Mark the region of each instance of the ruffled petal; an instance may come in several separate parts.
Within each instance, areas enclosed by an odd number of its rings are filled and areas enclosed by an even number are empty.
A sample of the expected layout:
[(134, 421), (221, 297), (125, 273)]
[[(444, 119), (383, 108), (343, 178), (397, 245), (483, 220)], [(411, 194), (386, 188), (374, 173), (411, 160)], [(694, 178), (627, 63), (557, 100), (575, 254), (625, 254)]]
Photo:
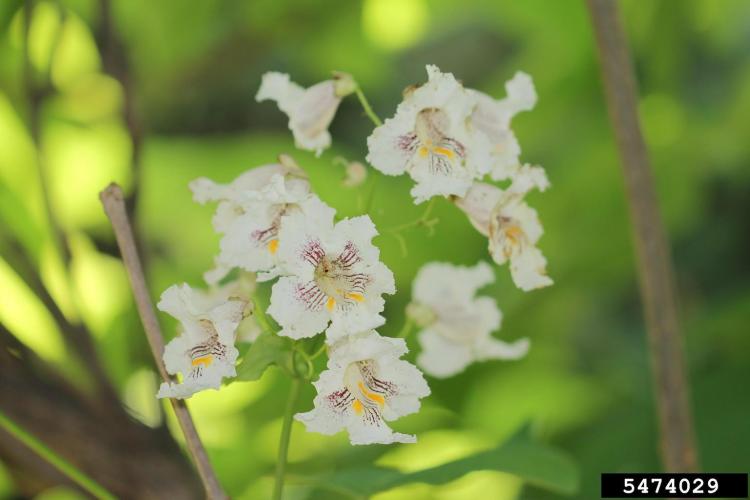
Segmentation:
[(296, 277), (282, 277), (273, 285), (270, 305), (267, 311), (283, 328), (278, 335), (287, 336), (295, 339), (311, 337), (325, 330), (330, 319), (330, 313), (325, 308), (315, 309), (305, 300), (303, 292), (306, 283), (302, 282)]
[(428, 328), (418, 333), (418, 339), (422, 350), (417, 358), (417, 364), (425, 373), (438, 378), (446, 378), (462, 372), (475, 358), (470, 344), (456, 344), (433, 330)]

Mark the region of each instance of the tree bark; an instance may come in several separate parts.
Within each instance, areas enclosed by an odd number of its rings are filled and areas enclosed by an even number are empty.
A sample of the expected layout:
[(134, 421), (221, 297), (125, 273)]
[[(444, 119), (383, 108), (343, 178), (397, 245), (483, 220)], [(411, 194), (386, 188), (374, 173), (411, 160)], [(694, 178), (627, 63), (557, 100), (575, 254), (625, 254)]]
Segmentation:
[[(99, 400), (89, 400), (76, 389), (45, 367), (43, 362), (16, 340), (5, 328), (0, 325), (0, 407), (7, 416), (18, 423), (53, 450), (120, 498), (147, 499), (192, 499), (201, 497), (202, 488), (193, 470), (165, 428), (151, 429), (134, 420), (119, 406), (114, 407)], [(33, 495), (46, 488), (61, 484), (78, 488), (57, 470), (42, 460), (5, 431), (0, 430), (0, 457), (10, 468), (17, 487), (23, 494)]]

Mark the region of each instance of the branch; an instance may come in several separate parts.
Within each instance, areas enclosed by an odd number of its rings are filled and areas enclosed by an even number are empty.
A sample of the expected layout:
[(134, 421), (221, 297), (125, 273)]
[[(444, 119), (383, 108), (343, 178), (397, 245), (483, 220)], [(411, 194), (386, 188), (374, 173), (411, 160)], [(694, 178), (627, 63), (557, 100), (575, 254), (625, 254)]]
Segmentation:
[(689, 472), (698, 470), (698, 460), (694, 437), (693, 423), (688, 398), (688, 387), (681, 335), (677, 317), (672, 265), (667, 240), (659, 212), (647, 149), (640, 128), (637, 110), (637, 89), (631, 59), (619, 17), (615, 0), (587, 0), (596, 38), (609, 113), (616, 138), (625, 178), (638, 262), (641, 295), (645, 312), (660, 425), (662, 457), (666, 470), (676, 472)]
[[(149, 294), (128, 216), (121, 188), (117, 184), (112, 184), (100, 193), (100, 198), (114, 231), (130, 281), (136, 303), (155, 362), (162, 379), (166, 382), (172, 381), (162, 361), (164, 343), (161, 331)], [(187, 447), (194, 461), (207, 493), (209, 499), (223, 499), (228, 498), (223, 491), (213, 470), (184, 400), (169, 398), (186, 440)]]

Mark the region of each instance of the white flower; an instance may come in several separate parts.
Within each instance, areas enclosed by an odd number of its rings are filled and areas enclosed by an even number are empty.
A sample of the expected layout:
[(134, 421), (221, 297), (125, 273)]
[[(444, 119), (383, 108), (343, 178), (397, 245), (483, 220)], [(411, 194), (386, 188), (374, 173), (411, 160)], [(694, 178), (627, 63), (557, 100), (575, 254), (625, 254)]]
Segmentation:
[(273, 287), (270, 306), (267, 312), (283, 327), (279, 334), (295, 338), (310, 337), (325, 330), (330, 344), (345, 335), (375, 328), (385, 323), (381, 314), (384, 307), (383, 293), (395, 294), (394, 274), (379, 260), (379, 250), (370, 242), (377, 232), (368, 215), (343, 220), (334, 225), (330, 220), (325, 223), (313, 223), (301, 213), (283, 217), (280, 234), (279, 258), (285, 273)]
[(205, 275), (207, 281), (215, 283), (235, 266), (253, 272), (263, 272), (258, 279), (263, 281), (277, 276), (276, 253), (279, 246), (278, 237), (282, 216), (301, 211), (310, 221), (332, 221), (335, 211), (310, 192), (309, 182), (283, 165), (272, 165), (250, 170), (228, 185), (218, 185), (206, 179), (199, 179), (190, 184), (197, 201), (220, 201), (213, 222), (215, 230), (223, 235), (220, 244), (220, 252), (215, 261), (216, 268)]
[(207, 299), (219, 303), (223, 301), (236, 300), (240, 300), (246, 303), (245, 309), (243, 311), (243, 318), (236, 330), (236, 337), (238, 341), (247, 342), (253, 342), (262, 333), (262, 329), (257, 319), (253, 297), (257, 288), (257, 275), (253, 273), (241, 270), (236, 278), (221, 284), (217, 283), (209, 284), (209, 288), (205, 293)]
[(162, 383), (156, 397), (187, 398), (199, 391), (210, 388), (217, 389), (221, 386), (222, 377), (235, 376), (235, 363), (239, 352), (234, 346), (236, 328), (242, 319), (246, 301), (213, 297), (183, 284), (170, 287), (162, 295), (157, 307), (177, 319), (182, 327), (180, 335), (167, 344), (163, 356), (167, 372), (174, 375), (182, 373), (182, 383)]
[(511, 275), (516, 286), (525, 291), (552, 285), (553, 281), (546, 275), (546, 260), (536, 245), (542, 234), (543, 230), (536, 211), (527, 205), (523, 198), (530, 188), (546, 189), (548, 182), (541, 168), (524, 165), (515, 175), (512, 185), (506, 190), (484, 183), (475, 183), (465, 196), (455, 200), (456, 205), (466, 213), (476, 229), (489, 238), (489, 251), (494, 261), (500, 265), (510, 260)]
[(517, 140), (510, 126), (512, 118), (519, 112), (531, 110), (536, 103), (537, 97), (531, 77), (523, 72), (518, 72), (505, 85), (507, 95), (504, 99), (496, 100), (488, 95), (475, 90), (469, 89), (476, 101), (476, 106), (471, 116), (471, 123), (474, 130), (488, 138), (492, 145), (492, 167), (490, 174), (493, 180), (503, 180), (512, 176), (520, 166), (519, 157), (521, 150)]
[(324, 81), (305, 89), (290, 80), (290, 75), (276, 72), (268, 72), (263, 75), (261, 86), (256, 96), (257, 101), (271, 100), (276, 101), (279, 109), (289, 116), (289, 125), (298, 148), (313, 151), (319, 156), (331, 143), (331, 137), (328, 128), (335, 115), (342, 98), (353, 91), (355, 84), (349, 75), (338, 73), (334, 75), (334, 79)]
[(471, 362), (495, 359), (517, 359), (528, 353), (529, 339), (521, 339), (511, 344), (492, 338), (491, 333), (501, 327), (501, 313), (494, 300), (488, 297), (474, 297), (478, 289), (494, 281), (494, 276), (490, 266), (483, 261), (472, 267), (455, 266), (447, 263), (433, 262), (425, 265), (420, 269), (413, 284), (412, 301), (406, 312), (423, 328), (417, 336), (422, 349), (417, 359), (417, 364), (425, 373), (438, 377), (448, 377), (463, 371)]
[(406, 172), (417, 182), (411, 192), (417, 204), (436, 195), (464, 195), (474, 179), (480, 179), (491, 167), (490, 142), (484, 134), (472, 134), (467, 125), (475, 105), (475, 100), (450, 73), (441, 73), (437, 66), (427, 65), (429, 79), (426, 84), (407, 92), (403, 102), (399, 104), (395, 116), (376, 129), (368, 139), (369, 152), (367, 159), (375, 168), (388, 175), (400, 175)]
[(328, 367), (314, 384), (318, 393), (314, 400), (314, 409), (308, 412), (296, 414), (295, 418), (303, 423), (308, 431), (331, 435), (343, 429), (347, 430), (352, 444), (388, 444), (396, 442), (409, 443), (417, 442), (415, 436), (393, 432), (386, 422), (419, 411), (420, 399), (430, 394), (430, 390), (419, 370), (411, 363), (398, 359), (408, 351), (403, 339), (383, 338), (374, 331), (349, 336), (333, 346), (329, 354)]

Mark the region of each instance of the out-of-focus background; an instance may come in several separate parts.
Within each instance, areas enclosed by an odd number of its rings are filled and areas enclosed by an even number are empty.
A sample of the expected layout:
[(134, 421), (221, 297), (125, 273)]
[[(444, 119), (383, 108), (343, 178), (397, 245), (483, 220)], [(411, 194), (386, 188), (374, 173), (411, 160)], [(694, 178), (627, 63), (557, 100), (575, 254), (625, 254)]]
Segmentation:
[[(537, 108), (513, 121), (526, 161), (545, 166), (553, 188), (528, 200), (538, 209), (546, 232), (540, 243), (556, 285), (526, 294), (513, 287), (507, 268), (496, 268), (497, 282), (483, 292), (496, 297), (504, 315), (500, 339), (532, 338), (532, 351), (523, 361), (478, 363), (450, 380), (428, 379), (433, 392), (421, 413), (396, 424), (397, 429), (419, 432), (418, 445), (350, 447), (345, 436), (310, 435), (295, 423), (291, 448), (292, 470), (320, 470), (371, 462), (414, 471), (499, 443), (529, 420), (540, 439), (565, 451), (577, 462), (582, 477), (578, 498), (598, 498), (600, 471), (659, 471), (658, 440), (647, 351), (621, 173), (604, 104), (590, 25), (582, 0), (479, 1), (434, 0), (295, 1), (113, 0), (111, 5), (94, 0), (36, 1), (27, 35), (30, 43), (24, 58), (23, 1), (0, 0), (0, 256), (0, 409), (62, 453), (100, 457), (101, 474), (131, 484), (136, 498), (142, 481), (169, 485), (176, 497), (201, 491), (167, 432), (175, 427), (153, 395), (158, 381), (98, 192), (113, 179), (135, 194), (135, 216), (154, 298), (172, 283), (186, 281), (198, 287), (218, 247), (210, 222), (213, 209), (193, 203), (186, 184), (200, 175), (226, 182), (250, 167), (273, 162), (280, 152), (291, 153), (310, 174), (317, 193), (343, 215), (357, 215), (371, 187), (342, 188), (344, 170), (334, 157), (363, 161), (371, 126), (354, 97), (345, 99), (332, 126), (333, 146), (319, 158), (294, 149), (285, 116), (272, 104), (254, 102), (262, 73), (279, 69), (305, 87), (329, 77), (331, 69), (352, 72), (382, 118), (392, 116), (404, 86), (426, 80), (425, 63), (452, 72), (467, 85), (502, 98), (504, 82), (520, 69), (532, 75), (540, 97)], [(675, 262), (701, 462), (707, 471), (750, 470), (750, 335), (750, 169), (750, 3), (742, 0), (621, 1), (640, 86), (640, 110)], [(250, 499), (268, 496), (288, 381), (272, 368), (259, 380), (196, 396), (189, 403), (222, 482), (233, 497)], [(399, 332), (414, 273), (429, 259), (470, 265), (487, 258), (486, 242), (448, 202), (440, 202), (435, 210), (441, 221), (432, 237), (420, 227), (404, 233), (407, 251), (387, 232), (376, 239), (384, 262), (396, 273), (398, 293), (387, 300), (385, 334)], [(0, 432), (0, 497), (77, 498), (54, 471)], [(485, 470), (442, 486), (412, 485), (381, 494), (378, 499), (557, 498), (510, 475)], [(380, 178), (371, 215), (380, 229), (418, 218), (423, 209), (410, 203), (408, 178)], [(298, 409), (309, 409), (314, 390), (306, 386)], [(309, 498), (310, 490), (292, 485), (289, 498)], [(312, 498), (332, 498), (333, 493), (312, 492)], [(161, 316), (170, 336), (175, 324)]]

